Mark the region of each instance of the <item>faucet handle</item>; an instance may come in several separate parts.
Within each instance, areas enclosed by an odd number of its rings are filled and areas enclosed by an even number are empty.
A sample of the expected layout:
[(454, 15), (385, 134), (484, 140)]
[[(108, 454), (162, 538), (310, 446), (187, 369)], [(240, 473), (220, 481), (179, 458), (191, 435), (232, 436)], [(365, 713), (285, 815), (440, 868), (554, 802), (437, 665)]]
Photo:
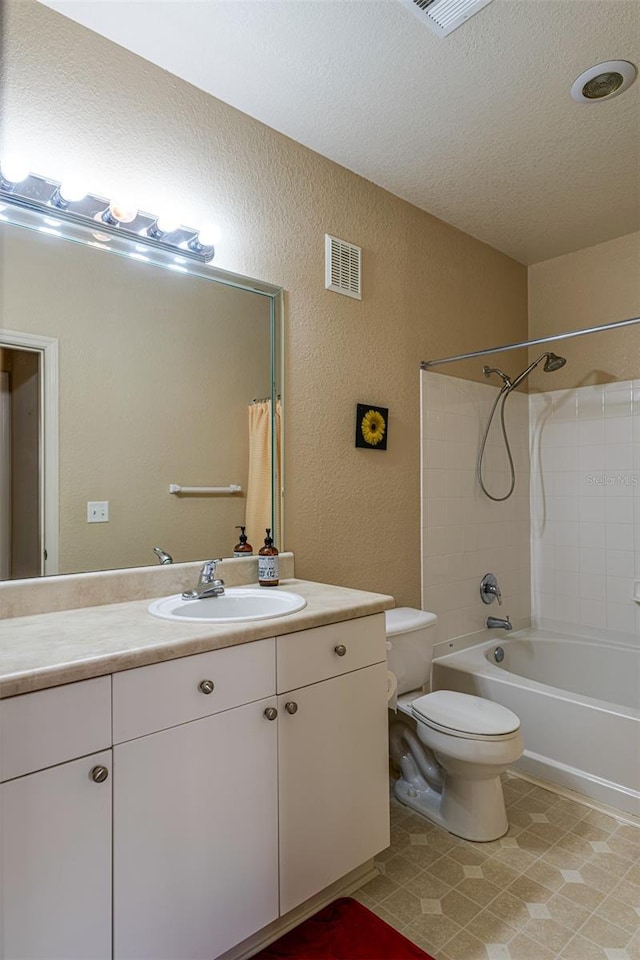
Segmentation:
[(215, 579), (216, 567), (217, 563), (221, 562), (222, 558), (218, 558), (214, 559), (208, 560), (203, 563), (200, 574), (200, 582), (205, 583), (210, 583)]
[(496, 577), (491, 572), (483, 576), (480, 586), (480, 590), (481, 598), (485, 604), (491, 604), (495, 598), (500, 606), (502, 603), (502, 597), (500, 589), (498, 585)]

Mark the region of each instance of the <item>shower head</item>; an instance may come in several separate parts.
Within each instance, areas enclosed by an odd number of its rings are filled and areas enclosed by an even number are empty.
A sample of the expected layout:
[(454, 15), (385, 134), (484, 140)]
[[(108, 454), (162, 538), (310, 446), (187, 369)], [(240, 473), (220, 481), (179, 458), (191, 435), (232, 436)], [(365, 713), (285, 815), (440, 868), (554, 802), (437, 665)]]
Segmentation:
[(533, 362), (519, 375), (515, 378), (511, 385), (510, 389), (515, 389), (533, 370), (539, 364), (544, 360), (545, 361), (543, 369), (546, 372), (553, 372), (561, 368), (566, 363), (566, 359), (550, 352), (542, 354)]
[(545, 355), (547, 358), (543, 368), (544, 372), (554, 372), (562, 367), (567, 363), (566, 359), (550, 352)]
[(559, 369), (566, 364), (566, 359), (551, 352), (547, 352), (542, 354), (512, 381), (503, 371), (498, 368), (492, 368), (485, 365), (483, 369), (484, 378), (488, 378), (493, 374), (497, 374), (503, 381), (502, 391), (506, 389), (510, 392), (518, 386), (532, 371), (537, 366), (544, 360), (545, 361), (543, 369), (546, 372), (553, 372)]

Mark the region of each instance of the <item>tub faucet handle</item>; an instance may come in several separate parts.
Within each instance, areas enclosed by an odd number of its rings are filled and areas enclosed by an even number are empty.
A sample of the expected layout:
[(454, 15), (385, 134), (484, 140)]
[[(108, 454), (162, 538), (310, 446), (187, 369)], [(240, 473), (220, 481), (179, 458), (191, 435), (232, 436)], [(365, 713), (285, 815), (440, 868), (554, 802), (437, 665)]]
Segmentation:
[(495, 575), (488, 573), (481, 578), (480, 591), (481, 598), (485, 604), (491, 604), (496, 598), (500, 606), (502, 603), (502, 596)]

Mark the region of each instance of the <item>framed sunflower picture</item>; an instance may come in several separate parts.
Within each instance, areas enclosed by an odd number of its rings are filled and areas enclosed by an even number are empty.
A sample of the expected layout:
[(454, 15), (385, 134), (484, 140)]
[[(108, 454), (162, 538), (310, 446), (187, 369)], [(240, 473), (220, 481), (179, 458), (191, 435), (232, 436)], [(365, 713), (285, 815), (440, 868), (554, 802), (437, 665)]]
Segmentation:
[(388, 408), (367, 404), (358, 403), (356, 413), (355, 447), (382, 450), (387, 450), (388, 426)]

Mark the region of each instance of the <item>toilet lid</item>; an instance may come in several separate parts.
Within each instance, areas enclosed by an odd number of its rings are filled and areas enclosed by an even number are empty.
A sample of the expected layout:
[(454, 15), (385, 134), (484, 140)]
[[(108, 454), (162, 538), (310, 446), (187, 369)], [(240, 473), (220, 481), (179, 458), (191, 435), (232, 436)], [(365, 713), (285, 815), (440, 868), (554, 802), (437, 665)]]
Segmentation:
[(439, 690), (416, 699), (412, 705), (414, 715), (419, 719), (458, 734), (468, 734), (474, 736), (500, 736), (517, 731), (520, 726), (520, 720), (511, 710), (492, 701), (479, 697), (447, 690)]
[(411, 632), (430, 626), (436, 623), (438, 618), (434, 613), (429, 612), (407, 607), (401, 607), (385, 611), (385, 622), (386, 634), (388, 637)]

